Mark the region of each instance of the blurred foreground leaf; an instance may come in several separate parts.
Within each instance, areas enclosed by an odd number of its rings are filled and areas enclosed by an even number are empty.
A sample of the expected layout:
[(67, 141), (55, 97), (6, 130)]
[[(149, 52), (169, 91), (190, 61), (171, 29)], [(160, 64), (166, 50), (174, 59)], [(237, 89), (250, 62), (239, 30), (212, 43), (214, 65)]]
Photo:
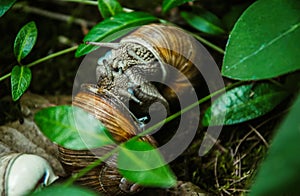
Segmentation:
[(299, 119), (300, 113), (300, 95), (294, 104), (291, 110), (283, 122), (278, 129), (276, 134), (273, 140), (268, 154), (265, 160), (262, 164), (256, 177), (253, 185), (251, 189), (250, 195), (256, 196), (273, 195), (298, 195), (300, 191), (299, 183), (300, 179), (300, 158), (299, 154), (300, 132), (300, 123)]
[(149, 186), (162, 187), (167, 188), (175, 185), (176, 181), (175, 177), (168, 165), (164, 161), (158, 150), (153, 147), (149, 143), (140, 141), (132, 140), (134, 141), (129, 141), (123, 144), (118, 156), (118, 167), (120, 172), (124, 177), (132, 182), (136, 182), (141, 185), (145, 186)]
[(96, 119), (92, 116), (80, 108), (69, 106), (58, 106), (54, 107), (50, 107), (42, 110), (36, 113), (34, 120), (43, 133), (52, 141), (66, 148), (71, 149), (78, 150), (82, 150), (99, 147), (115, 143), (110, 139), (111, 137), (104, 126)]

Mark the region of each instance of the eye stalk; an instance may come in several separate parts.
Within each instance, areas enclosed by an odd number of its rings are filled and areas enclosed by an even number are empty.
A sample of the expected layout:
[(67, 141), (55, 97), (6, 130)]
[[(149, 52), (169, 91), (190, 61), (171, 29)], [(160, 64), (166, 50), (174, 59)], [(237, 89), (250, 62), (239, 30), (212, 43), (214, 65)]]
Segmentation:
[(114, 49), (118, 49), (121, 45), (120, 43), (108, 43), (96, 42), (86, 41), (85, 44), (90, 45), (100, 46)]

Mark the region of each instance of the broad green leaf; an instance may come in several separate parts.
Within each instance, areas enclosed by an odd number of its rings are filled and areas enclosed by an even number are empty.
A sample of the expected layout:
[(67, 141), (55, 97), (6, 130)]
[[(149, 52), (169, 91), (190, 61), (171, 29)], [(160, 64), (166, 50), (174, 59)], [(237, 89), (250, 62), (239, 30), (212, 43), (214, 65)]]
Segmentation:
[(0, 17), (4, 15), (9, 8), (13, 6), (12, 5), (17, 1), (15, 0), (1, 0), (0, 3)]
[(26, 24), (26, 25), (21, 28), (16, 37), (14, 44), (14, 53), (16, 57), (18, 62), (20, 63), (21, 60), (29, 54), (35, 44), (37, 37), (37, 29), (35, 24), (33, 21)]
[(127, 142), (123, 144), (120, 150), (118, 157), (118, 167), (121, 174), (127, 179), (132, 182), (138, 183), (139, 184), (145, 186), (165, 187), (166, 188), (175, 185), (176, 180), (174, 175), (168, 166), (164, 161), (158, 150), (153, 147), (149, 143), (140, 141), (133, 140)]
[(26, 91), (30, 84), (31, 80), (31, 71), (28, 67), (24, 66), (14, 66), (11, 73), (11, 81), (12, 97), (13, 101), (17, 101), (23, 94)]
[(164, 0), (162, 6), (162, 11), (165, 12), (166, 12), (173, 8), (181, 5), (188, 2), (195, 1), (193, 0)]
[(53, 186), (47, 187), (41, 190), (42, 191), (37, 191), (30, 195), (33, 196), (72, 196), (70, 195), (79, 196), (95, 196), (100, 195), (93, 192), (91, 190), (80, 187), (72, 186), (59, 185), (55, 185)]
[(123, 12), (123, 9), (119, 2), (116, 0), (98, 0), (98, 8), (103, 18), (108, 18), (115, 15), (115, 14)]
[(205, 33), (216, 35), (224, 34), (225, 32), (221, 27), (221, 21), (213, 14), (207, 11), (203, 10), (196, 15), (196, 14), (188, 12), (181, 12), (181, 16), (193, 27), (196, 29)]
[(34, 120), (43, 133), (52, 141), (64, 147), (69, 149), (80, 150), (89, 149), (103, 146), (115, 143), (110, 139), (111, 137), (102, 124), (96, 119), (91, 115), (79, 108), (70, 106), (58, 106), (54, 107), (50, 107), (42, 110), (36, 113)]
[(226, 48), (222, 69), (222, 74), (227, 77), (240, 80), (257, 80), (275, 77), (300, 69), (300, 15), (300, 0), (260, 0), (252, 4), (241, 16), (236, 23), (230, 35)]
[[(204, 115), (202, 122), (204, 126), (224, 125), (228, 125), (240, 123), (249, 120), (256, 118), (265, 114), (270, 111), (278, 105), (281, 101), (287, 97), (288, 93), (285, 89), (281, 88), (274, 84), (270, 83), (259, 83), (257, 84), (252, 84), (240, 86), (232, 89), (228, 91), (222, 95), (213, 102), (211, 107), (207, 109)], [(222, 118), (226, 113), (224, 122), (219, 122)]]
[(275, 195), (299, 195), (300, 189), (299, 185), (300, 177), (300, 158), (299, 154), (300, 132), (300, 123), (299, 119), (300, 113), (300, 95), (295, 102), (291, 110), (283, 122), (279, 127), (270, 147), (269, 152), (266, 158), (262, 164), (255, 179), (254, 178), (254, 183), (249, 194), (254, 196)]
[[(84, 41), (84, 42), (89, 41), (91, 41), (98, 42), (111, 35), (114, 34), (131, 27), (136, 27), (153, 22), (157, 20), (157, 18), (153, 16), (146, 13), (140, 12), (132, 12), (128, 13), (121, 13), (117, 14), (113, 17), (105, 20), (99, 23), (91, 29), (89, 33), (85, 36)], [(84, 55), (100, 47), (90, 45), (82, 44), (78, 47), (78, 48), (75, 55), (77, 57)], [(118, 37), (114, 36), (115, 37), (111, 37), (111, 39), (106, 41), (111, 41), (118, 38)], [(121, 36), (129, 32), (123, 31), (123, 33), (117, 35), (120, 37)]]

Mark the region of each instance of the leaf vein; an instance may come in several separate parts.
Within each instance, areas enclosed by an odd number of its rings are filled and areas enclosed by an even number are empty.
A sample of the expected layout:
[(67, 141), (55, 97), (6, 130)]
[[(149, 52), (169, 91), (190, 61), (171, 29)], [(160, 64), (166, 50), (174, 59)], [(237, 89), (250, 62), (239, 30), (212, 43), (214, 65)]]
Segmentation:
[(296, 29), (300, 27), (300, 22), (292, 26), (287, 30), (278, 36), (271, 40), (267, 43), (266, 44), (262, 44), (260, 48), (251, 54), (250, 54), (247, 56), (246, 56), (236, 63), (231, 66), (230, 66), (228, 70), (235, 69), (237, 65), (238, 65), (244, 62), (250, 58), (256, 55), (262, 51), (263, 50), (275, 43), (277, 41), (296, 30)]

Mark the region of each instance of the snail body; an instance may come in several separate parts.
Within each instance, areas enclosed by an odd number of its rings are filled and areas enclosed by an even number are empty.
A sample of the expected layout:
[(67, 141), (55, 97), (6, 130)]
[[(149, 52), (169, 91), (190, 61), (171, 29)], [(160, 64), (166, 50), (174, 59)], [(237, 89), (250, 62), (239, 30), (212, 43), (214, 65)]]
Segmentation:
[[(143, 26), (121, 39), (119, 43), (99, 43), (89, 42), (92, 44), (114, 48), (98, 60), (98, 66), (96, 70), (96, 75), (98, 82), (99, 89), (107, 88), (111, 89), (110, 91), (117, 95), (121, 95), (124, 100), (126, 96), (139, 104), (148, 106), (157, 101), (161, 102), (167, 108), (170, 101), (176, 98), (176, 94), (184, 92), (195, 79), (199, 76), (199, 72), (197, 68), (193, 63), (199, 56), (200, 47), (195, 42), (194, 38), (182, 30), (176, 27), (159, 24), (152, 24)], [(162, 83), (167, 82), (169, 87), (158, 90), (154, 84), (150, 81), (157, 81)], [(171, 73), (170, 67), (176, 69), (180, 74)]]

